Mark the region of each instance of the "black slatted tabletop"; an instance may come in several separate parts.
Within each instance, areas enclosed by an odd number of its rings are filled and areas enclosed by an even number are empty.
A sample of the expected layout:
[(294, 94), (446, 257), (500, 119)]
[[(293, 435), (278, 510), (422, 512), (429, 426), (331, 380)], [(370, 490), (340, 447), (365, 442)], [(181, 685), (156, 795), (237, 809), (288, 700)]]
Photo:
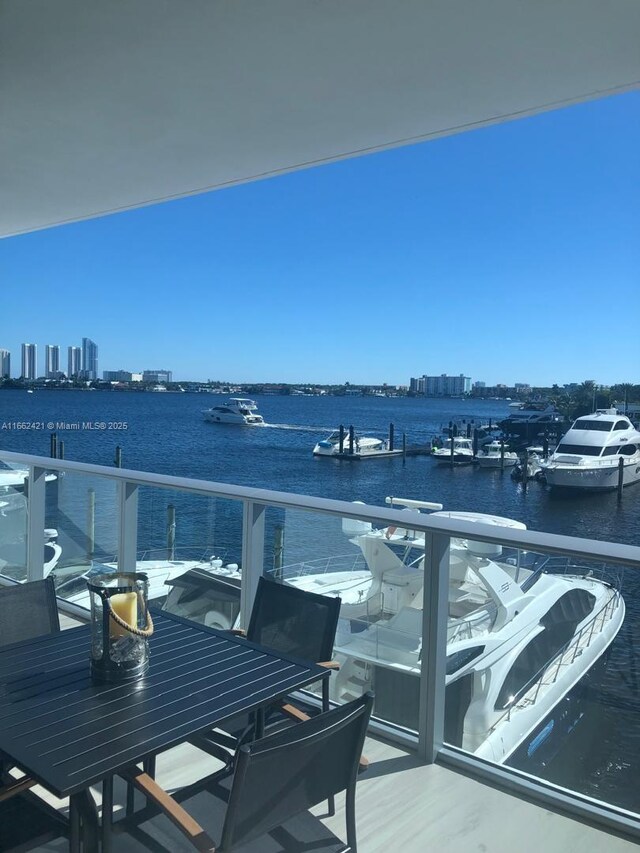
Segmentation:
[(155, 632), (150, 641), (150, 667), (143, 680), (129, 684), (100, 684), (91, 680), (89, 669), (90, 626), (77, 627), (0, 650), (0, 752), (5, 752), (20, 766), (60, 797), (78, 792), (126, 766), (140, 761), (145, 757), (182, 742), (194, 734), (217, 725), (234, 714), (255, 709), (282, 695), (328, 675), (329, 670), (275, 653), (233, 636), (154, 612)]

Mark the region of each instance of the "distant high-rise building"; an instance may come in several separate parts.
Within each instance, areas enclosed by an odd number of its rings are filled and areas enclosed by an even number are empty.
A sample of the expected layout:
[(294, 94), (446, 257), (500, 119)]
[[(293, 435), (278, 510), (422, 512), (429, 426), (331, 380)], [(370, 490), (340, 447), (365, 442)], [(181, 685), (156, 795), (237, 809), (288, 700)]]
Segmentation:
[(37, 344), (22, 343), (22, 371), (21, 375), (23, 379), (29, 380), (33, 380), (37, 378)]
[(53, 345), (47, 344), (45, 347), (45, 378), (58, 378), (60, 371), (60, 347), (57, 345)]
[(98, 348), (95, 342), (85, 336), (82, 340), (82, 373), (84, 379), (91, 380), (98, 379), (97, 374)]
[(424, 394), (427, 396), (461, 396), (471, 391), (471, 379), (461, 374), (458, 376), (450, 376), (443, 374), (440, 376), (430, 376), (424, 375), (418, 378), (412, 378), (410, 382), (410, 389), (416, 392)]
[(10, 378), (10, 350), (0, 349), (0, 379), (5, 378)]
[(82, 368), (81, 361), (82, 351), (80, 347), (70, 346), (68, 348), (68, 365), (67, 374), (68, 378), (79, 375)]

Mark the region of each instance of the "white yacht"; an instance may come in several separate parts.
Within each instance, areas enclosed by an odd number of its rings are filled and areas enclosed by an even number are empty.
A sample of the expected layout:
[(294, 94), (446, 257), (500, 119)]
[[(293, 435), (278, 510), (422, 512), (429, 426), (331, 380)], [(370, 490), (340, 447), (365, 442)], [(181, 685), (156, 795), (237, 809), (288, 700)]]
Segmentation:
[(510, 450), (507, 444), (504, 444), (504, 454), (502, 448), (502, 444), (499, 440), (494, 440), (485, 444), (476, 456), (476, 460), (481, 467), (499, 468), (503, 466), (508, 467), (514, 466), (518, 461), (518, 454)]
[(262, 416), (257, 413), (257, 404), (252, 399), (237, 397), (232, 397), (222, 404), (203, 411), (206, 422), (257, 426), (264, 425), (264, 420)]
[(618, 415), (614, 408), (598, 410), (592, 414), (577, 418), (563, 437), (552, 455), (542, 466), (547, 485), (558, 487), (595, 490), (615, 489), (618, 485), (621, 464), (623, 472), (623, 485), (629, 485), (640, 480), (640, 433), (626, 416)]
[[(320, 441), (314, 446), (313, 455), (318, 456), (336, 456), (340, 455), (340, 430), (334, 430), (327, 438)], [(379, 438), (354, 436), (354, 453), (360, 454), (370, 452), (373, 450), (382, 450), (386, 447), (384, 440)], [(346, 431), (343, 435), (343, 452), (349, 453), (349, 436)]]
[[(443, 446), (432, 450), (431, 457), (438, 462), (460, 464), (471, 464), (474, 460), (473, 443), (472, 439), (461, 436), (446, 439)], [(452, 441), (453, 443), (453, 454), (452, 451)]]
[(553, 404), (546, 402), (530, 402), (522, 404), (511, 412), (508, 417), (499, 422), (498, 426), (508, 435), (529, 436), (534, 436), (541, 433), (550, 428), (556, 428), (563, 420), (563, 416)]
[[(8, 467), (4, 463), (0, 463), (0, 494), (19, 492), (24, 492), (25, 487), (30, 471), (26, 468)], [(45, 482), (47, 483), (57, 480), (57, 475), (50, 473), (45, 473)]]
[[(515, 552), (510, 556), (503, 555), (501, 546), (469, 540), (452, 539), (450, 552), (449, 613), (447, 632), (446, 703), (446, 742), (498, 762), (506, 761), (521, 745), (537, 750), (540, 728), (557, 706), (599, 660), (615, 638), (623, 622), (626, 607), (618, 589), (607, 580), (552, 558)], [(419, 676), (422, 659), (422, 602), (425, 565), (425, 536), (412, 530), (409, 510), (407, 528), (374, 529), (367, 523), (344, 519), (343, 530), (360, 551), (360, 562), (353, 564), (353, 555), (319, 562), (316, 572), (310, 563), (282, 568), (285, 582), (322, 594), (340, 596), (343, 604), (334, 655), (342, 665), (331, 681), (334, 700), (344, 701), (368, 689), (375, 690), (377, 713), (401, 724), (415, 726), (418, 711), (417, 688), (412, 692), (409, 681)], [(518, 521), (479, 513), (441, 512), (435, 514), (483, 524), (524, 528)], [(400, 706), (396, 699), (399, 689), (404, 697), (415, 694), (415, 707)]]

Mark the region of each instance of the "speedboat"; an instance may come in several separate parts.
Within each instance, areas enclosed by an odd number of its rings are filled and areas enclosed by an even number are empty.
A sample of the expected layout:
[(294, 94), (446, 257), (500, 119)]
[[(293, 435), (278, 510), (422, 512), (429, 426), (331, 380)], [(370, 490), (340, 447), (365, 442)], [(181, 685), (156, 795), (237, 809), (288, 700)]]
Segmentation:
[(430, 456), (438, 462), (460, 464), (471, 464), (474, 460), (473, 443), (472, 439), (461, 436), (455, 436), (457, 437), (445, 439), (443, 446), (432, 450)]
[[(327, 438), (320, 441), (314, 446), (313, 455), (318, 456), (336, 456), (340, 455), (340, 430), (334, 430)], [(385, 448), (385, 443), (383, 439), (371, 437), (365, 437), (355, 436), (353, 444), (354, 453), (366, 453), (375, 450), (381, 450)], [(349, 433), (343, 433), (343, 453), (348, 453), (350, 448)]]
[(494, 440), (485, 444), (475, 458), (481, 467), (488, 467), (497, 468), (513, 466), (518, 462), (518, 455), (513, 451), (509, 450), (508, 445), (498, 440)]
[(531, 446), (526, 448), (526, 456), (518, 460), (512, 471), (512, 477), (517, 480), (530, 479), (541, 479), (543, 475), (542, 463), (544, 459), (544, 449), (540, 446)]
[(257, 404), (252, 399), (237, 397), (233, 397), (228, 399), (225, 403), (203, 411), (206, 421), (214, 423), (219, 423), (245, 425), (249, 425), (253, 426), (264, 425), (264, 420), (262, 416), (257, 413)]
[(618, 488), (621, 466), (624, 486), (640, 481), (640, 433), (626, 416), (618, 415), (615, 408), (598, 410), (592, 414), (577, 418), (562, 438), (555, 451), (542, 467), (546, 481), (550, 486), (581, 489), (602, 490)]
[(516, 409), (505, 419), (497, 424), (505, 434), (525, 437), (538, 435), (551, 428), (557, 428), (563, 421), (563, 416), (554, 405), (547, 402), (529, 402), (521, 405)]
[[(498, 762), (504, 762), (521, 746), (533, 753), (555, 710), (603, 656), (622, 626), (626, 607), (618, 589), (605, 578), (556, 558), (516, 551), (504, 554), (501, 545), (453, 538), (450, 545), (445, 710), (445, 742)], [(424, 534), (410, 528), (417, 501), (412, 501), (405, 528), (374, 529), (369, 523), (344, 519), (343, 531), (360, 552), (358, 562), (350, 555), (319, 562), (315, 572), (311, 562), (282, 568), (284, 581), (317, 593), (342, 597), (342, 609), (334, 653), (341, 666), (331, 682), (332, 698), (342, 702), (372, 688), (376, 694), (376, 713), (393, 723), (416, 727), (419, 708), (417, 683), (422, 662), (423, 590), (426, 562)], [(487, 525), (524, 529), (522, 522), (479, 513), (435, 512), (439, 515)]]

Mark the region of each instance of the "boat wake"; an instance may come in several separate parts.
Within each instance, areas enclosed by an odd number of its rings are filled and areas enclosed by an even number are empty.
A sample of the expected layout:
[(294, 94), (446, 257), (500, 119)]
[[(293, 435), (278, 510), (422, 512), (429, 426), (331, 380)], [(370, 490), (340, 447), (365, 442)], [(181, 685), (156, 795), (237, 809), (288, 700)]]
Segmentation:
[(277, 424), (265, 423), (261, 426), (269, 428), (287, 430), (291, 430), (303, 432), (314, 432), (325, 433), (330, 432), (332, 428), (330, 428), (319, 426), (299, 425), (283, 424)]

